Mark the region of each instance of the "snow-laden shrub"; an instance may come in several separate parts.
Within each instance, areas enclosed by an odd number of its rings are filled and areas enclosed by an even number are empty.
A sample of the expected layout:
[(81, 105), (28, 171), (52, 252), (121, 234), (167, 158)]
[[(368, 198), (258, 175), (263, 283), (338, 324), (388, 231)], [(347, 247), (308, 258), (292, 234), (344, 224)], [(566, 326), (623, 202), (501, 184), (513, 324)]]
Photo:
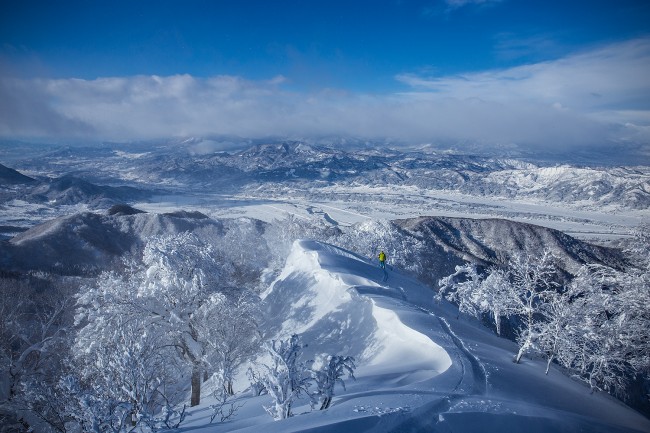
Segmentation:
[(301, 395), (310, 395), (309, 388), (313, 380), (308, 367), (301, 359), (302, 349), (306, 346), (301, 343), (299, 336), (294, 334), (288, 340), (274, 340), (264, 346), (271, 357), (271, 366), (265, 365), (266, 374), (263, 378), (265, 388), (272, 399), (272, 404), (263, 408), (276, 420), (286, 419), (292, 416), (292, 406), (295, 400)]
[(354, 371), (356, 367), (354, 357), (333, 355), (327, 355), (322, 363), (321, 367), (313, 371), (314, 377), (318, 391), (317, 394), (320, 400), (320, 411), (330, 407), (334, 392), (335, 385), (339, 383), (345, 391), (345, 385), (343, 378), (346, 373), (349, 378), (354, 379)]
[(246, 373), (250, 385), (250, 389), (254, 396), (259, 396), (263, 394), (268, 393), (267, 392), (263, 376), (257, 369), (253, 369), (253, 367), (249, 367)]

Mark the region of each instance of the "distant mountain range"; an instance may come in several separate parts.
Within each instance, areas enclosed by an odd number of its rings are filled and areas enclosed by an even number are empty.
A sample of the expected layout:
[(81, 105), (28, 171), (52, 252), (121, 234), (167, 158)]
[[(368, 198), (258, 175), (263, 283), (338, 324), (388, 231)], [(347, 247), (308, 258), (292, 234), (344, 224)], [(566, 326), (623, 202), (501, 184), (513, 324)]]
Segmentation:
[(49, 203), (55, 205), (63, 205), (86, 204), (92, 209), (104, 209), (118, 203), (130, 202), (145, 199), (150, 196), (152, 192), (129, 186), (99, 186), (70, 174), (59, 177), (35, 179), (22, 174), (18, 171), (0, 164), (0, 187), (7, 187), (19, 185), (24, 188), (14, 194), (3, 194), (5, 200), (14, 198), (18, 198), (33, 203)]
[[(593, 167), (564, 165), (550, 166), (512, 159), (501, 159), (439, 152), (407, 151), (377, 148), (348, 151), (299, 143), (258, 144), (246, 150), (232, 153), (221, 152), (207, 155), (189, 155), (178, 150), (167, 153), (155, 153), (138, 156), (137, 168), (143, 178), (168, 184), (180, 182), (190, 187), (207, 186), (220, 190), (231, 191), (247, 187), (255, 188), (262, 183), (271, 190), (274, 185), (295, 185), (299, 186), (336, 184), (346, 186), (413, 186), (428, 190), (454, 191), (469, 195), (529, 199), (596, 206), (618, 206), (630, 209), (646, 209), (650, 207), (650, 167)], [(123, 159), (120, 163), (129, 172), (129, 161)]]
[[(187, 141), (149, 147), (121, 145), (119, 149), (104, 147), (47, 149), (30, 160), (22, 160), (21, 165), (35, 172), (74, 167), (74, 177), (80, 180), (69, 193), (62, 193), (63, 186), (72, 182), (64, 176), (70, 171), (62, 171), (56, 184), (41, 188), (39, 194), (51, 200), (75, 201), (82, 200), (99, 192), (79, 183), (81, 179), (94, 184), (113, 184), (117, 182), (139, 188), (157, 188), (205, 190), (233, 193), (263, 185), (269, 192), (286, 184), (303, 188), (326, 185), (355, 186), (405, 186), (438, 191), (456, 192), (473, 196), (542, 201), (586, 207), (619, 207), (627, 209), (650, 209), (650, 165), (624, 166), (551, 165), (527, 160), (485, 157), (423, 149), (393, 149), (385, 147), (326, 147), (297, 142), (281, 142), (255, 145), (239, 151), (198, 154), (192, 152), (195, 141)], [(137, 191), (105, 189), (99, 193), (107, 198), (126, 200)]]
[(135, 200), (144, 199), (148, 197), (151, 193), (129, 186), (121, 186), (117, 187), (96, 185), (71, 175), (66, 175), (61, 177), (44, 181), (30, 191), (26, 198), (30, 201), (41, 202), (52, 202), (58, 204), (72, 204), (83, 203), (87, 204), (92, 208), (105, 208), (117, 203), (129, 202)]

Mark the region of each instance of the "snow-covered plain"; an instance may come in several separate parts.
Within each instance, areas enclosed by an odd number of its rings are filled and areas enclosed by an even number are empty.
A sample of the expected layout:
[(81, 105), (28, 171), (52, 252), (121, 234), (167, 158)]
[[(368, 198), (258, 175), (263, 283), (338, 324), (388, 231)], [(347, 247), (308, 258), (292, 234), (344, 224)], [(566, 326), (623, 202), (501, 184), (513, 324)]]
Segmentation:
[(650, 210), (577, 209), (557, 203), (489, 197), (483, 197), (444, 191), (432, 191), (407, 186), (376, 187), (366, 186), (352, 187), (335, 185), (308, 191), (284, 190), (280, 192), (262, 189), (255, 194), (222, 195), (209, 192), (153, 196), (149, 201), (136, 203), (135, 207), (151, 212), (168, 212), (180, 208), (197, 210), (216, 218), (245, 216), (271, 222), (282, 219), (289, 215), (319, 223), (348, 226), (365, 220), (382, 219), (390, 220), (423, 216), (438, 216), (484, 218), (505, 218), (556, 229), (583, 240), (608, 243), (629, 236), (630, 230), (650, 218)]
[(313, 241), (297, 241), (282, 272), (264, 294), (266, 338), (283, 339), (297, 332), (308, 345), (304, 353), (305, 361), (320, 353), (351, 355), (357, 359), (356, 380), (346, 379), (346, 390), (337, 385), (332, 406), (324, 411), (312, 410), (305, 399), (294, 407), (295, 417), (275, 422), (262, 408), (270, 403), (269, 395), (253, 396), (244, 377), (234, 386), (239, 393), (235, 402), (242, 405), (234, 419), (209, 425), (211, 399), (207, 394), (201, 406), (192, 408), (186, 421), (178, 431), (203, 432), (387, 432), (475, 432), (527, 431), (532, 432), (650, 432), (650, 420), (603, 393), (590, 394), (587, 388), (554, 368), (546, 375), (543, 361), (526, 359), (520, 364), (512, 363), (516, 348), (513, 343), (498, 337), (478, 323), (465, 317), (457, 319), (457, 309), (451, 304), (434, 302), (430, 289), (392, 269), (387, 270), (388, 280), (375, 262), (335, 247)]

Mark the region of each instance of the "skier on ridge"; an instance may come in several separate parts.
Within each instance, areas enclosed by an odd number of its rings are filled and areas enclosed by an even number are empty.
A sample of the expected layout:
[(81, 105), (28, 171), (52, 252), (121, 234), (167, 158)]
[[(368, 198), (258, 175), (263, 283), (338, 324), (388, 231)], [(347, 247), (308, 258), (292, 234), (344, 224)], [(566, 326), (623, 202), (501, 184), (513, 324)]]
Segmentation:
[(384, 251), (383, 250), (379, 252), (378, 260), (379, 258), (380, 267), (383, 271), (383, 281), (387, 281), (388, 277), (388, 274), (386, 270), (386, 255)]

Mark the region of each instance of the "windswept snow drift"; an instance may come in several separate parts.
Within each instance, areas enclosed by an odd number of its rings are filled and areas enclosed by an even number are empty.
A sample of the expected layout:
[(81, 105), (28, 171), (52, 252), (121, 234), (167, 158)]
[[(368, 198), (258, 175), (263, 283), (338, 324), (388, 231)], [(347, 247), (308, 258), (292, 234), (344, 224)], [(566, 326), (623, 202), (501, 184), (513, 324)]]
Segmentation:
[[(315, 342), (305, 351), (308, 356), (324, 353), (354, 356), (365, 371), (410, 372), (414, 370), (430, 370), (432, 377), (444, 371), (452, 364), (447, 352), (423, 333), (404, 324), (398, 315), (400, 300), (408, 297), (403, 289), (379, 284), (384, 272), (363, 258), (338, 248), (313, 241), (297, 241), (280, 276), (263, 296), (268, 310), (269, 329), (273, 329), (277, 335), (301, 334), (305, 342)], [(412, 289), (426, 292), (412, 294), (421, 297), (431, 296), (430, 290), (412, 285)], [(367, 294), (372, 294), (394, 300), (385, 305), (385, 300), (377, 300)]]
[[(313, 241), (296, 241), (283, 271), (263, 295), (267, 314), (263, 328), (267, 339), (284, 339), (297, 332), (306, 344), (304, 360), (321, 353), (356, 356), (357, 360), (356, 380), (346, 379), (346, 390), (337, 385), (332, 406), (324, 411), (311, 411), (306, 400), (297, 402), (293, 410), (295, 417), (275, 422), (262, 408), (270, 403), (269, 395), (254, 397), (248, 392), (241, 393), (237, 402), (243, 404), (235, 419), (219, 424), (208, 425), (211, 400), (206, 394), (202, 406), (192, 409), (182, 431), (197, 433), (230, 432), (378, 432), (524, 431), (531, 432), (650, 432), (650, 421), (626, 406), (604, 394), (590, 394), (586, 387), (552, 368), (548, 376), (544, 374), (544, 362), (525, 359), (521, 364), (513, 364), (514, 344), (496, 336), (476, 322), (457, 318), (457, 309), (448, 303), (434, 304), (431, 290), (391, 269), (385, 282), (383, 271), (370, 261), (339, 248)], [(240, 381), (238, 388), (241, 392), (248, 384)]]

